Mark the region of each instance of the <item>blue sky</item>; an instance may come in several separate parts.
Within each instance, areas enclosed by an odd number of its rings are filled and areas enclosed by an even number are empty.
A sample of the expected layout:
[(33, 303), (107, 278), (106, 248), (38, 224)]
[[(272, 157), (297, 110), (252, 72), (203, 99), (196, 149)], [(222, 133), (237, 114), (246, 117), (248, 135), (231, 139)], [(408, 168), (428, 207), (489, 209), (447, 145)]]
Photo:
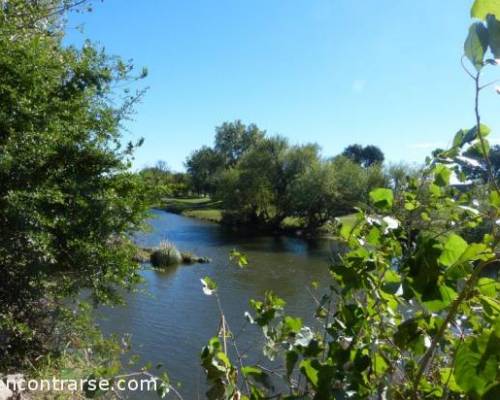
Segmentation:
[[(146, 0), (105, 0), (95, 4), (93, 13), (70, 16), (68, 43), (80, 44), (85, 37), (98, 42), (109, 52), (133, 60), (138, 67), (146, 66), (150, 74), (143, 84), (150, 88), (128, 128), (128, 138), (145, 137), (145, 144), (136, 153), (135, 168), (152, 165), (158, 160), (165, 160), (173, 169), (182, 170), (185, 157), (199, 146), (212, 144), (214, 127), (225, 121), (240, 119), (247, 123), (253, 122), (271, 134), (283, 134), (293, 143), (318, 142), (325, 156), (335, 155), (352, 143), (379, 145), (390, 161), (422, 162), (433, 148), (447, 146), (458, 129), (473, 126), (473, 83), (462, 70), (460, 64), (464, 40), (470, 23), (469, 12), (471, 0)], [(483, 94), (483, 120), (496, 132), (500, 132), (500, 98), (492, 88)], [(490, 70), (485, 80), (500, 77), (500, 68)], [(72, 28), (84, 22), (84, 35)], [(500, 135), (493, 134), (493, 142), (499, 142)]]

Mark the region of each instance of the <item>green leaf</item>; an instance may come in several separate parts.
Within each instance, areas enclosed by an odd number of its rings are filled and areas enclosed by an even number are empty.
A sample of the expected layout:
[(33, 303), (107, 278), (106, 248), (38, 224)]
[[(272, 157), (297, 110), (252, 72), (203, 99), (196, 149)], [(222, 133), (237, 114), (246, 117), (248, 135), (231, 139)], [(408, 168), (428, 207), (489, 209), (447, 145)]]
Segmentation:
[(496, 295), (497, 289), (497, 283), (494, 279), (488, 278), (482, 277), (484, 278), (480, 278), (477, 284), (477, 287), (480, 293), (486, 296), (493, 297), (493, 299)]
[(242, 372), (244, 376), (257, 375), (258, 375), (262, 374), (262, 370), (260, 368), (252, 366), (245, 366), (242, 368)]
[(491, 259), (494, 255), (491, 250), (491, 248), (486, 245), (482, 243), (471, 243), (465, 251), (460, 258), (459, 263), (463, 263), (469, 261), (474, 261), (481, 260), (485, 261)]
[(415, 349), (419, 342), (422, 337), (422, 330), (419, 326), (419, 321), (416, 317), (403, 322), (398, 326), (396, 331), (394, 335), (394, 342), (400, 349), (405, 350), (410, 347)]
[[(470, 143), (478, 138), (478, 133), (477, 126), (474, 126), (474, 127), (468, 130), (462, 141), (461, 147), (462, 146), (466, 144)], [(487, 125), (481, 124), (480, 123), (480, 128), (479, 132), (480, 132), (482, 137), (484, 138), (488, 136), (491, 131), (491, 130)]]
[(300, 363), (300, 367), (301, 371), (306, 377), (308, 380), (313, 386), (313, 387), (317, 387), (318, 383), (318, 377), (319, 371), (311, 364), (315, 361), (310, 359), (305, 359)]
[(299, 332), (302, 327), (302, 320), (299, 318), (294, 318), (289, 316), (285, 316), (284, 321), (285, 326), (287, 327), (289, 331), (296, 333)]
[(446, 186), (450, 183), (449, 182), (451, 174), (451, 170), (444, 165), (442, 164), (438, 164), (434, 169), (434, 182), (436, 185), (441, 187)]
[(431, 312), (438, 312), (448, 307), (457, 297), (457, 293), (453, 289), (448, 286), (442, 284), (438, 288), (438, 297), (423, 301), (423, 303), (427, 309)]
[(479, 19), (484, 20), (486, 19), (487, 15), (491, 14), (493, 15), (500, 16), (500, 0), (475, 0), (471, 9), (471, 17)]
[(202, 284), (203, 288), (203, 293), (208, 296), (212, 295), (217, 289), (217, 285), (210, 277), (206, 276), (205, 278), (201, 279)]
[(448, 238), (444, 245), (444, 247), (442, 252), (438, 259), (439, 263), (444, 266), (450, 267), (456, 263), (461, 257), (468, 248), (468, 243), (458, 235), (452, 233)]
[[(259, 367), (251, 366), (246, 366), (242, 368), (242, 372), (245, 377), (249, 378), (258, 383), (259, 383), (268, 389), (272, 387), (272, 385), (268, 375)], [(260, 398), (262, 397), (257, 397)]]
[(385, 373), (389, 366), (383, 357), (378, 354), (376, 354), (373, 361), (374, 365), (374, 371), (376, 375), (381, 375)]
[(232, 261), (236, 261), (239, 267), (242, 268), (246, 267), (248, 264), (248, 260), (245, 254), (244, 254), (240, 252), (235, 249), (233, 249), (230, 254), (230, 260)]
[(454, 375), (456, 382), (462, 390), (468, 393), (480, 394), (484, 392), (488, 383), (488, 377), (483, 371), (485, 367), (490, 367), (491, 364), (487, 362), (488, 355), (487, 354), (485, 360), (481, 351), (475, 339), (462, 344), (458, 349), (455, 359), (456, 366), (455, 367)]
[(497, 191), (493, 191), (490, 193), (489, 200), (491, 205), (496, 208), (500, 208), (500, 195)]
[(480, 295), (479, 294), (479, 299), (483, 307), (485, 314), (496, 317), (500, 312), (500, 302), (488, 296)]
[(500, 58), (500, 22), (492, 15), (487, 16), (487, 26), (489, 37), (489, 46), (492, 53), (495, 59)]
[(391, 294), (395, 294), (398, 290), (401, 284), (401, 277), (395, 271), (391, 270), (387, 270), (384, 274), (383, 280), (383, 284), (382, 289), (386, 292)]
[(487, 50), (488, 44), (488, 31), (484, 25), (484, 24), (480, 22), (476, 22), (471, 25), (467, 38), (464, 44), (464, 51), (466, 56), (478, 71), (482, 70), (483, 64), (484, 56)]
[(383, 208), (392, 208), (394, 199), (393, 193), (391, 189), (383, 188), (378, 188), (370, 192), (370, 198), (372, 202), (376, 207)]
[(467, 131), (463, 129), (460, 129), (455, 135), (453, 142), (453, 147), (461, 147), (463, 144), (463, 140), (466, 135)]
[(459, 392), (461, 391), (459, 386), (457, 385), (454, 377), (452, 368), (441, 368), (440, 371), (441, 384), (443, 385), (447, 385), (448, 389), (453, 392)]

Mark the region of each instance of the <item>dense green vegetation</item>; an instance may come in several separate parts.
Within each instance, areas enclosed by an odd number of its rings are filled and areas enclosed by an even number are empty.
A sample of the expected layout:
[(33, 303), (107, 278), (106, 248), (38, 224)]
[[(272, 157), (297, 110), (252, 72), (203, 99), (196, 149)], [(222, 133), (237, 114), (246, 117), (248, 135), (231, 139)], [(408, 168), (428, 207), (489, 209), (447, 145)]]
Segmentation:
[[(9, 0), (0, 4), (0, 372), (21, 371), (40, 376), (46, 371), (111, 378), (120, 372), (118, 343), (104, 340), (93, 326), (89, 305), (79, 300), (83, 288), (97, 305), (120, 302), (119, 289), (134, 287), (140, 280), (131, 234), (141, 229), (149, 207), (165, 199), (180, 212), (218, 213), (225, 222), (276, 230), (293, 220), (312, 232), (334, 218), (357, 210), (356, 216), (342, 221), (336, 233), (342, 246), (332, 263), (327, 294), (311, 292), (316, 303), (315, 324), (307, 327), (302, 319), (285, 314), (285, 302), (272, 293), (250, 303), (253, 312), (246, 315), (249, 324), (263, 332), (263, 354), (275, 364), (246, 366), (223, 310), (224, 301), (211, 277), (203, 278), (203, 293), (215, 297), (221, 320), (220, 328), (200, 354), (209, 387), (206, 397), (213, 400), (314, 399), (500, 399), (500, 285), (498, 281), (500, 230), (499, 147), (490, 147), (480, 113), (480, 93), (491, 85), (481, 83), (484, 69), (496, 66), (500, 55), (500, 2), (492, 0), (475, 0), (472, 9), (473, 23), (466, 38), (464, 68), (475, 84), (473, 127), (456, 132), (451, 148), (436, 151), (420, 171), (401, 165), (383, 166), (384, 155), (374, 146), (349, 146), (340, 156), (324, 158), (316, 144), (292, 145), (281, 136), (269, 136), (257, 127), (236, 121), (217, 127), (214, 148), (205, 147), (193, 153), (186, 163), (189, 176), (171, 173), (163, 163), (135, 174), (130, 171), (132, 152), (142, 141), (124, 146), (120, 126), (143, 92), (129, 93), (134, 81), (146, 75), (88, 42), (80, 49), (64, 46), (64, 12), (86, 1), (56, 0), (33, 1)], [(168, 265), (181, 256), (165, 243), (158, 255), (158, 265)], [(229, 255), (242, 267), (251, 268), (251, 261), (236, 250)], [(178, 393), (164, 375), (158, 394)], [(202, 199), (180, 198), (194, 193), (208, 197)], [(124, 93), (115, 89), (129, 83)], [(84, 395), (93, 398), (100, 393), (90, 392)], [(452, 185), (452, 177), (464, 185)]]
[(204, 147), (194, 152), (186, 162), (187, 170), (193, 190), (197, 193), (206, 195), (220, 203), (222, 223), (275, 231), (291, 225), (289, 221), (295, 221), (298, 226), (314, 232), (336, 217), (352, 213), (356, 207), (366, 204), (370, 190), (375, 187), (391, 185), (391, 178), (384, 170), (382, 164), (384, 156), (376, 146), (349, 146), (342, 155), (328, 159), (321, 156), (319, 146), (315, 144), (291, 145), (286, 138), (279, 136), (270, 137), (255, 125), (246, 126), (240, 120), (217, 127), (214, 148)]
[(143, 179), (147, 187), (154, 189), (154, 191), (157, 197), (157, 202), (161, 202), (166, 197), (170, 196), (181, 197), (189, 195), (191, 192), (191, 183), (188, 176), (184, 173), (171, 171), (168, 166), (164, 161), (159, 161), (153, 166), (144, 168), (139, 172), (139, 176)]
[[(64, 30), (62, 13), (82, 2), (51, 0), (41, 1), (9, 0), (0, 4), (0, 316), (0, 372), (17, 371), (25, 368), (34, 373), (51, 360), (53, 367), (61, 355), (68, 354), (85, 359), (77, 350), (87, 351), (90, 339), (100, 341), (92, 329), (87, 306), (75, 302), (81, 290), (85, 288), (96, 303), (113, 303), (119, 300), (117, 287), (132, 287), (139, 281), (138, 264), (131, 260), (135, 249), (128, 236), (140, 228), (149, 208), (149, 192), (143, 180), (129, 171), (131, 156), (136, 144), (130, 143), (123, 148), (120, 125), (142, 93), (114, 92), (114, 87), (135, 81), (146, 74), (142, 72), (134, 74), (132, 66), (115, 57), (109, 57), (99, 48), (88, 42), (80, 49), (63, 45)], [(99, 366), (103, 372), (112, 359), (108, 359)], [(112, 348), (107, 345), (101, 348), (106, 351)]]

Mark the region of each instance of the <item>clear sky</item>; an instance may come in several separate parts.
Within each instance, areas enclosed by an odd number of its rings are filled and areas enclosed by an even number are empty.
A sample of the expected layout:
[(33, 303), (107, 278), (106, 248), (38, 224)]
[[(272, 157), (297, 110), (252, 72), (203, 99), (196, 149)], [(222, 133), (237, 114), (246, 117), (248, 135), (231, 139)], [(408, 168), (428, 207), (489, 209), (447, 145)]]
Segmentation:
[[(71, 28), (67, 41), (78, 44), (85, 36), (103, 45), (109, 53), (132, 59), (138, 67), (146, 66), (150, 73), (144, 84), (150, 88), (129, 127), (131, 138), (145, 137), (145, 143), (136, 155), (136, 169), (163, 159), (174, 169), (182, 170), (186, 156), (201, 145), (212, 145), (214, 127), (225, 121), (240, 119), (247, 123), (253, 122), (271, 134), (283, 134), (293, 143), (318, 142), (325, 156), (337, 154), (347, 145), (354, 143), (379, 145), (390, 161), (422, 162), (433, 148), (447, 146), (458, 129), (472, 126), (474, 122), (472, 107), (473, 84), (460, 67), (463, 44), (470, 22), (469, 11), (472, 0), (152, 0), (105, 0), (95, 4), (94, 13), (71, 16), (69, 28), (84, 22), (84, 35)], [(491, 87), (484, 95), (483, 120), (500, 134), (500, 98)], [(488, 73), (489, 78), (500, 77), (500, 67)], [(500, 135), (496, 134), (492, 138), (498, 143)]]

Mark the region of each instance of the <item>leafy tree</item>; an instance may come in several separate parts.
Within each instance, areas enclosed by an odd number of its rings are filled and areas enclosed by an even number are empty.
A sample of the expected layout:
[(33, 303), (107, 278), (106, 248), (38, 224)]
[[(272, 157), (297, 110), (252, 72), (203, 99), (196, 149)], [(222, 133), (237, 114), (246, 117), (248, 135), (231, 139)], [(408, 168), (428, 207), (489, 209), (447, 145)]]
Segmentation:
[(158, 161), (154, 167), (146, 167), (139, 171), (139, 176), (144, 180), (146, 185), (154, 190), (157, 195), (157, 201), (159, 204), (164, 196), (171, 196), (180, 197), (189, 195), (190, 184), (188, 175), (185, 173), (172, 172), (165, 161)]
[(245, 153), (232, 171), (225, 175), (226, 180), (219, 181), (220, 192), (232, 191), (235, 195), (221, 196), (228, 215), (232, 221), (249, 222), (262, 225), (277, 225), (285, 217), (282, 210), (278, 208), (278, 196), (283, 193), (283, 188), (286, 184), (284, 180), (283, 162), (289, 149), (288, 141), (284, 138), (278, 136), (264, 139)]
[(410, 182), (413, 178), (417, 178), (419, 172), (418, 168), (408, 164), (404, 163), (399, 163), (397, 164), (391, 164), (387, 167), (386, 172), (391, 187), (395, 193), (399, 193), (407, 189)]
[(130, 235), (141, 227), (149, 206), (148, 191), (139, 177), (129, 171), (131, 155), (135, 146), (132, 142), (123, 148), (120, 126), (141, 94), (118, 93), (112, 89), (119, 83), (134, 81), (132, 66), (109, 56), (88, 41), (81, 50), (63, 45), (64, 30), (60, 13), (76, 2), (51, 0), (37, 1), (10, 0), (0, 5), (0, 171), (0, 370), (35, 364), (47, 353), (55, 356), (78, 331), (79, 312), (73, 313), (71, 302), (86, 287), (96, 302), (114, 302), (118, 300), (117, 286), (129, 287), (138, 282), (138, 264), (132, 260), (134, 249), (129, 239)]
[[(475, 147), (471, 147), (464, 152), (462, 156), (458, 161), (462, 171), (468, 179), (479, 180), (485, 183), (488, 179), (488, 167), (487, 162), (482, 156), (481, 149)], [(489, 159), (491, 163), (492, 172), (496, 179), (500, 182), (500, 145), (494, 145), (489, 151)]]
[(383, 153), (377, 146), (371, 145), (369, 145), (364, 148), (364, 160), (363, 164), (366, 168), (375, 164), (382, 164), (385, 158)]
[(224, 163), (225, 169), (234, 166), (243, 154), (265, 137), (265, 131), (261, 131), (255, 124), (250, 124), (248, 127), (239, 120), (232, 122), (226, 122), (216, 128), (215, 144), (214, 149), (222, 158)]
[(187, 171), (190, 177), (193, 190), (199, 194), (210, 194), (215, 192), (215, 184), (216, 174), (223, 169), (224, 162), (222, 156), (217, 152), (211, 148), (204, 145), (202, 148), (193, 152), (186, 162)]
[(338, 210), (338, 205), (335, 200), (338, 193), (336, 169), (333, 162), (314, 162), (309, 168), (292, 183), (291, 192), (293, 193), (292, 202), (292, 215), (303, 219), (306, 229), (313, 232), (322, 226), (334, 216)]
[(346, 157), (359, 164), (362, 164), (363, 160), (363, 151), (364, 149), (362, 145), (356, 144), (355, 144), (347, 146), (342, 153), (342, 155)]
[(385, 158), (383, 153), (378, 147), (371, 145), (364, 147), (358, 144), (348, 146), (343, 152), (342, 155), (365, 167), (369, 167), (378, 164), (382, 164)]
[(293, 206), (296, 186), (294, 182), (313, 164), (319, 160), (319, 149), (317, 145), (291, 146), (285, 138), (278, 136), (263, 139), (245, 153), (235, 167), (227, 172), (219, 183), (219, 196), (223, 201), (226, 211), (226, 222), (229, 218), (233, 222), (249, 222), (274, 229), (278, 228), (285, 218), (293, 214)]

